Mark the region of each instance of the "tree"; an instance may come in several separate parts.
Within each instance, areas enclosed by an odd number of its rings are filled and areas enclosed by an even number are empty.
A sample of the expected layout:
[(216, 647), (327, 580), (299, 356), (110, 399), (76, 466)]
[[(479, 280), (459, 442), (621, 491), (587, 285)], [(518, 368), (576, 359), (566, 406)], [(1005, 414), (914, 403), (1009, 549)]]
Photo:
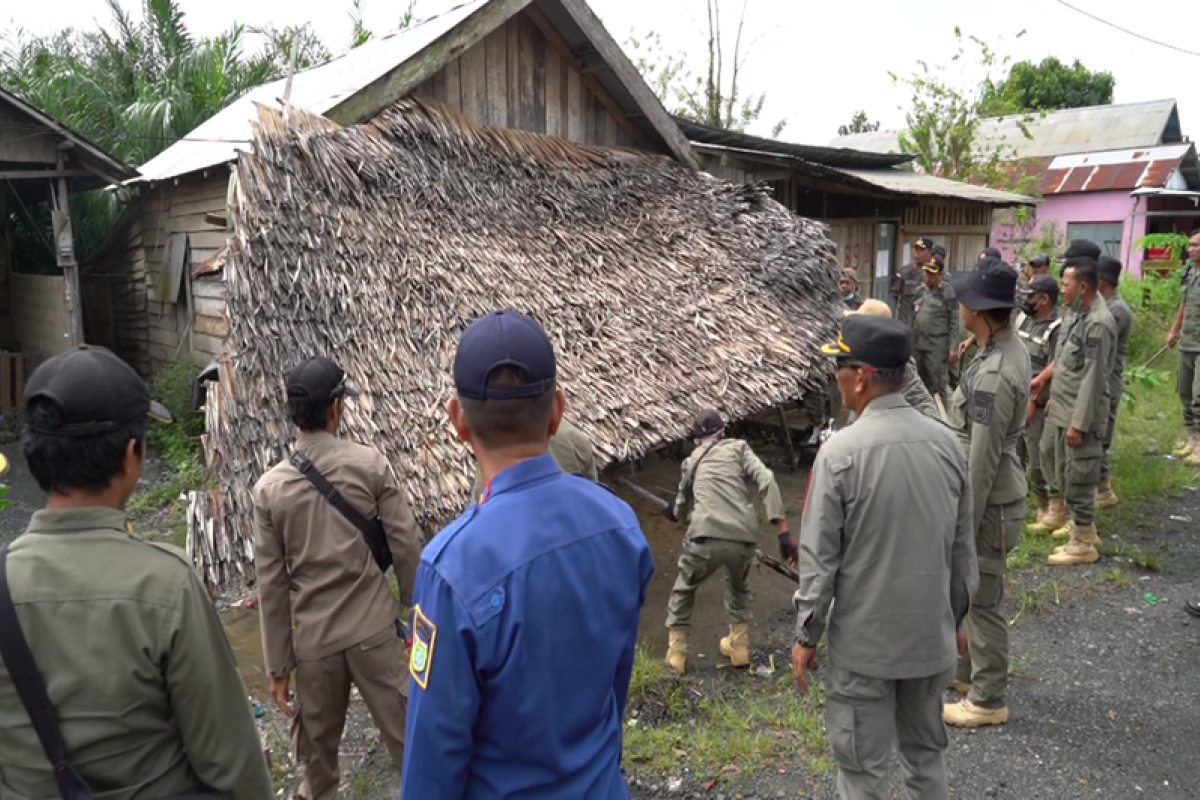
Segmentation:
[(849, 125), (839, 125), (838, 130), (838, 136), (847, 136), (852, 134), (876, 132), (880, 129), (880, 123), (877, 121), (872, 123), (864, 110), (859, 110), (854, 115)]
[(1092, 72), (1077, 59), (1068, 67), (1053, 55), (1036, 64), (1030, 61), (1023, 61), (1013, 64), (1006, 78), (1002, 82), (985, 84), (980, 104), (980, 111), (989, 117), (1028, 111), (1048, 111), (1108, 104), (1112, 102), (1115, 81), (1112, 73), (1100, 71)]
[[(651, 32), (641, 38), (632, 33), (627, 42), (636, 67), (670, 113), (713, 127), (740, 132), (759, 120), (766, 98), (765, 93), (746, 93), (741, 82), (743, 70), (757, 41), (743, 43), (748, 0), (743, 0), (731, 51), (722, 25), (720, 0), (707, 0), (706, 60), (702, 74), (694, 73), (683, 54), (666, 52), (658, 33)], [(778, 136), (786, 125), (785, 119), (772, 126), (771, 136)]]

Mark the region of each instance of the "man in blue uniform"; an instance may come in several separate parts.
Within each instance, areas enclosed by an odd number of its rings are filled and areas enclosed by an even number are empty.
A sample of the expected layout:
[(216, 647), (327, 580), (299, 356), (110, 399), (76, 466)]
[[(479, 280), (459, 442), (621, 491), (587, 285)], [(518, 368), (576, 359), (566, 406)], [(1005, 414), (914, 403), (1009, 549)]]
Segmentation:
[(535, 322), (513, 311), (498, 311), (476, 321), (462, 334), (454, 364), (456, 394), (447, 407), (456, 434), (473, 448), (487, 485), (480, 501), (438, 535), (424, 550), (416, 580), (405, 758), (401, 793), (403, 798), (629, 798), (620, 766), (623, 716), (634, 657), (639, 615), (653, 569), (652, 555), (633, 510), (599, 484), (562, 472), (546, 449), (561, 420), (565, 397), (556, 387), (556, 365), (552, 344)]

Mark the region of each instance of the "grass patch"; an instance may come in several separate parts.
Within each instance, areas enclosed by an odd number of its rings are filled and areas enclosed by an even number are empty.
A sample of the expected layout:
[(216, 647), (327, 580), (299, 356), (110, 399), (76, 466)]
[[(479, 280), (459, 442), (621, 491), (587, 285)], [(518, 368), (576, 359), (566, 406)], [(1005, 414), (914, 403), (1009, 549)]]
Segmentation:
[(1118, 566), (1111, 566), (1102, 570), (1100, 574), (1100, 579), (1104, 582), (1116, 588), (1128, 588), (1132, 587), (1134, 583), (1133, 579), (1126, 570)]
[(624, 760), (634, 768), (660, 774), (678, 774), (686, 763), (694, 770), (715, 777), (726, 772), (746, 774), (761, 769), (792, 764), (799, 760), (810, 773), (826, 772), (831, 769), (822, 716), (823, 694), (816, 686), (803, 698), (791, 689), (790, 665), (781, 665), (776, 657), (776, 668), (787, 673), (774, 682), (739, 673), (701, 681), (676, 678), (662, 659), (641, 648), (636, 652), (629, 696), (629, 712), (624, 731)]
[(1028, 586), (1016, 581), (1009, 582), (1016, 611), (1009, 624), (1014, 626), (1023, 615), (1040, 613), (1053, 605), (1060, 605), (1063, 587), (1058, 580), (1050, 580), (1035, 586)]

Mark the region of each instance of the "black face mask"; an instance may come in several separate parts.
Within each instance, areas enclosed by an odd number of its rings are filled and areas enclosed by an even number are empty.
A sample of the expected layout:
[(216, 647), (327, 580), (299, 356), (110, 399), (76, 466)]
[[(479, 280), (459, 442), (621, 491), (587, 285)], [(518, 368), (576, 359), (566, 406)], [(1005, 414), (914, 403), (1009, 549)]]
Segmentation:
[(1029, 316), (1034, 316), (1036, 312), (1034, 303), (1028, 299), (1022, 299), (1018, 305), (1019, 309)]

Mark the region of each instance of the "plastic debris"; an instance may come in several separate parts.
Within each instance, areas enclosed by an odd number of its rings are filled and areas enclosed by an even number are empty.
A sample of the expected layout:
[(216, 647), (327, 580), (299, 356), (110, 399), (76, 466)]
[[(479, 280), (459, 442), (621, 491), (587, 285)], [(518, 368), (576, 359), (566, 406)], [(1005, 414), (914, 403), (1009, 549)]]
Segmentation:
[(1150, 592), (1146, 592), (1144, 596), (1145, 601), (1149, 604), (1154, 605), (1158, 605), (1158, 598), (1154, 593)]

